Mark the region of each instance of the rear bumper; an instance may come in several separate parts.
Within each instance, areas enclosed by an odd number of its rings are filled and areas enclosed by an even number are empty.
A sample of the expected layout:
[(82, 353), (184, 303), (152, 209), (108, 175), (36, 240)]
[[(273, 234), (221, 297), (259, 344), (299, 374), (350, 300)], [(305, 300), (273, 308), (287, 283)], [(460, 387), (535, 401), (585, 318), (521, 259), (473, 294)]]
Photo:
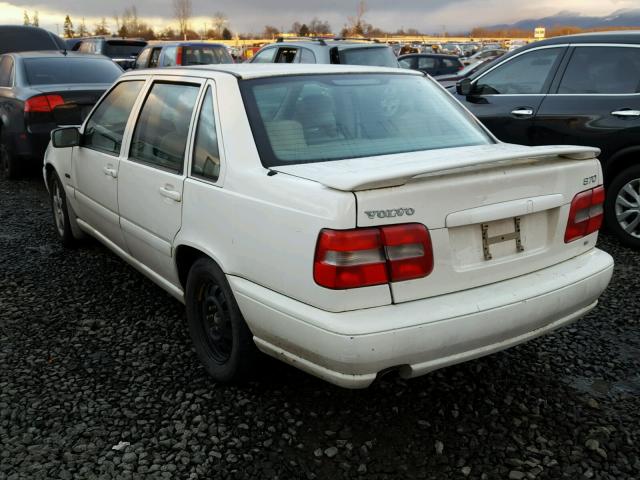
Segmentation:
[(557, 265), (513, 279), (469, 290), (411, 302), (340, 313), (327, 312), (296, 301), (240, 278), (230, 276), (229, 280), (241, 310), (254, 335), (254, 340), (260, 350), (337, 385), (350, 388), (364, 388), (371, 384), (379, 372), (391, 368), (399, 368), (400, 375), (407, 378), (418, 376), (443, 367), (493, 353), (537, 337), (576, 320), (596, 306), (598, 298), (610, 281), (613, 270), (613, 260), (607, 253), (594, 249), (586, 253)]

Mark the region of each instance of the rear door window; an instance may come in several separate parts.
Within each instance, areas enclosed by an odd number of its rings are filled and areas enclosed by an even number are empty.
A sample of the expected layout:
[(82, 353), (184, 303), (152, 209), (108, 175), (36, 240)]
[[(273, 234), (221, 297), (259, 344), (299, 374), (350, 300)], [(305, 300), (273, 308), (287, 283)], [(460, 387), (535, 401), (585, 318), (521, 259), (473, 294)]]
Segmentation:
[(475, 85), (473, 94), (486, 95), (513, 94), (540, 94), (545, 93), (549, 82), (565, 49), (563, 46), (556, 48), (544, 48), (528, 52), (507, 61), (480, 78)]
[(115, 156), (119, 156), (123, 137), (127, 122), (134, 104), (145, 81), (135, 81), (127, 81), (120, 83), (113, 88), (95, 110), (87, 122), (82, 137), (82, 146), (91, 149), (100, 151)]
[(275, 63), (297, 63), (297, 59), (298, 49), (290, 47), (283, 47), (278, 49), (278, 52), (276, 58)]
[(435, 58), (431, 57), (419, 57), (417, 58), (418, 62), (418, 69), (425, 70), (435, 70), (437, 66), (437, 63)]
[(627, 94), (640, 93), (640, 48), (628, 47), (620, 47), (590, 46), (588, 47), (576, 47), (569, 62), (558, 89), (558, 93), (563, 94)]
[(183, 162), (192, 114), (200, 87), (200, 85), (157, 82), (152, 87), (146, 99), (138, 119), (134, 132), (130, 150), (130, 159), (178, 173), (183, 171)]

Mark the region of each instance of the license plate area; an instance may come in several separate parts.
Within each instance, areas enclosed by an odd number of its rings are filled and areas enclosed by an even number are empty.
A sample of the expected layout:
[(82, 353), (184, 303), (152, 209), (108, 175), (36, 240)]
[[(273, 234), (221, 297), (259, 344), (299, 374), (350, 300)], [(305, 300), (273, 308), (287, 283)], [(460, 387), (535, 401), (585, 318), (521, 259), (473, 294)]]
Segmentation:
[[(509, 232), (505, 232), (505, 221), (498, 222), (483, 223), (480, 225), (482, 237), (482, 241), (484, 260), (488, 261), (493, 259), (492, 249), (492, 245), (500, 244), (508, 242), (513, 242), (516, 254), (524, 251), (521, 233), (521, 217), (515, 217), (512, 219), (513, 225), (513, 231)], [(500, 231), (494, 234), (490, 233), (498, 226)], [(492, 230), (492, 224), (494, 228)]]

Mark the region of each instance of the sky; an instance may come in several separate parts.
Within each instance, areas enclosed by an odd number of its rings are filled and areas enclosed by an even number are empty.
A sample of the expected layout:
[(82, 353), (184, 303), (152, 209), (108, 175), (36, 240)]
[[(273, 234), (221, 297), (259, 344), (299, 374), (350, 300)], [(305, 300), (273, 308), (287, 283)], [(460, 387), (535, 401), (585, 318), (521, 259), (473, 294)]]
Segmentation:
[[(367, 11), (365, 21), (386, 30), (394, 31), (400, 28), (415, 28), (423, 32), (461, 32), (477, 26), (509, 23), (528, 18), (537, 18), (565, 11), (597, 16), (606, 15), (620, 9), (640, 7), (640, 0), (395, 0), (367, 0)], [(200, 32), (215, 12), (221, 11), (228, 17), (231, 30), (235, 32), (261, 32), (267, 24), (287, 30), (294, 21), (307, 22), (314, 17), (328, 21), (335, 32), (339, 32), (355, 12), (357, 0), (192, 0), (194, 17), (191, 28)], [(70, 14), (72, 21), (77, 25), (84, 16), (86, 24), (91, 30), (101, 17), (106, 17), (110, 27), (116, 24), (112, 17), (128, 6), (135, 4), (141, 17), (155, 28), (160, 29), (170, 24), (175, 24), (171, 0), (14, 0), (7, 2), (0, 0), (0, 24), (23, 24), (23, 10), (39, 12), (40, 26), (55, 32), (58, 28), (61, 33), (65, 14)]]

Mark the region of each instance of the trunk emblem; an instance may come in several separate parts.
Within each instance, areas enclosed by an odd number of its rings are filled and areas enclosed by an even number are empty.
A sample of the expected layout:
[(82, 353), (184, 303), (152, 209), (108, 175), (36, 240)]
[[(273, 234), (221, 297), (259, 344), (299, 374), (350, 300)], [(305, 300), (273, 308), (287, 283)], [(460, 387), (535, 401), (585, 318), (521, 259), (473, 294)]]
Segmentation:
[(410, 216), (414, 215), (415, 211), (413, 208), (399, 208), (397, 209), (385, 210), (367, 211), (363, 212), (372, 220), (376, 218), (390, 218), (406, 216)]
[(514, 225), (515, 231), (507, 234), (497, 235), (489, 238), (488, 232), (489, 224), (485, 223), (481, 224), (483, 247), (484, 259), (487, 261), (493, 259), (490, 249), (490, 245), (515, 240), (517, 253), (520, 253), (524, 251), (524, 247), (522, 245), (521, 238), (520, 217), (514, 217)]

